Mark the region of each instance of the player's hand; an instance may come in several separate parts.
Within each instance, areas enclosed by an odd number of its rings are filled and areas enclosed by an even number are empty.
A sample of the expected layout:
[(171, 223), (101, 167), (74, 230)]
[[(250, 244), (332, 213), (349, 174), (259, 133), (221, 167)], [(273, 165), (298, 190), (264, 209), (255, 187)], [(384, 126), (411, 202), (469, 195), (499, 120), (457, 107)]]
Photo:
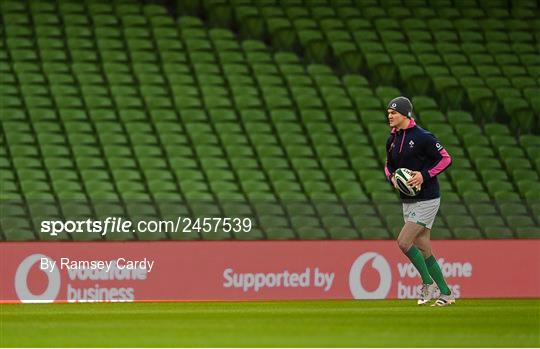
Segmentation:
[(423, 177), (421, 173), (417, 171), (412, 171), (413, 175), (413, 176), (408, 182), (409, 185), (414, 186), (418, 188), (420, 188), (423, 182)]
[(396, 182), (395, 178), (393, 174), (390, 178), (393, 185), (395, 189), (398, 189), (397, 180)]

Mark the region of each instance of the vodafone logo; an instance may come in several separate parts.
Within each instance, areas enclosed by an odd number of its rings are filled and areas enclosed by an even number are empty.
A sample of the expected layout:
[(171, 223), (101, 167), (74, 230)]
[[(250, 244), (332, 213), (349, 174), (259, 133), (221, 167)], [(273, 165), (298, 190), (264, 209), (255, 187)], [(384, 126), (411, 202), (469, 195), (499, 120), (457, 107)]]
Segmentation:
[(29, 289), (27, 279), (29, 271), (35, 263), (39, 263), (42, 258), (45, 258), (52, 261), (50, 257), (42, 254), (32, 254), (22, 261), (17, 269), (15, 276), (15, 289), (18, 297), (22, 303), (52, 303), (56, 298), (60, 289), (60, 273), (57, 267), (51, 272), (44, 272), (47, 277), (47, 289), (41, 294), (33, 294)]
[[(355, 299), (383, 299), (387, 296), (391, 286), (392, 277), (390, 265), (383, 256), (375, 252), (366, 252), (358, 257), (352, 265), (349, 274), (349, 287), (351, 293)], [(371, 267), (375, 269), (379, 274), (380, 283), (376, 289), (368, 292), (362, 284), (362, 271), (367, 263), (371, 263)]]

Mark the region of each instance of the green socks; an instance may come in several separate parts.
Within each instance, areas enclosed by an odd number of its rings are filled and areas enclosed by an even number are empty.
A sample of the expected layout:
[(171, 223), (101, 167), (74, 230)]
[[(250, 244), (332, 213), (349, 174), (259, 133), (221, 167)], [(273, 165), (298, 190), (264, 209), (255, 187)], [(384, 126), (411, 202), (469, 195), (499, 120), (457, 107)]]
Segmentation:
[(432, 255), (425, 260), (425, 264), (431, 276), (436, 283), (440, 290), (442, 295), (450, 295), (451, 292), (445, 280), (439, 265), (433, 255)]
[(419, 272), (422, 279), (423, 284), (432, 284), (434, 280), (443, 295), (450, 295), (451, 292), (445, 280), (439, 265), (433, 255), (424, 260), (423, 255), (417, 247), (413, 245), (405, 254), (410, 260)]
[[(410, 260), (419, 272), (421, 276), (423, 284), (433, 284), (433, 281), (430, 276), (430, 272), (426, 264), (426, 261), (420, 251), (417, 247), (413, 245), (405, 254)], [(439, 272), (442, 278), (442, 272), (441, 274), (439, 268)], [(444, 283), (444, 278), (443, 281)]]

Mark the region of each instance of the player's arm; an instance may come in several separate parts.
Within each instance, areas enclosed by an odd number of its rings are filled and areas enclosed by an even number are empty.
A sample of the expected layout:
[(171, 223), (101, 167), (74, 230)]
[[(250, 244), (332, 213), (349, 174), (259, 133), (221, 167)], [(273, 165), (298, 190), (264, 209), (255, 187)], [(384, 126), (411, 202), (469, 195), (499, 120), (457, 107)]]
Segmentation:
[(385, 175), (388, 181), (396, 188), (397, 188), (397, 184), (394, 180), (393, 175), (396, 169), (395, 168), (391, 161), (391, 160), (388, 156), (390, 148), (391, 140), (391, 136), (387, 141), (386, 147), (387, 159), (386, 159), (384, 171), (385, 171)]
[(442, 145), (433, 135), (429, 135), (426, 140), (424, 146), (424, 150), (427, 157), (432, 161), (433, 165), (427, 169), (422, 171), (421, 172), (424, 181), (425, 181), (438, 175), (447, 169), (452, 163), (452, 159), (450, 155)]

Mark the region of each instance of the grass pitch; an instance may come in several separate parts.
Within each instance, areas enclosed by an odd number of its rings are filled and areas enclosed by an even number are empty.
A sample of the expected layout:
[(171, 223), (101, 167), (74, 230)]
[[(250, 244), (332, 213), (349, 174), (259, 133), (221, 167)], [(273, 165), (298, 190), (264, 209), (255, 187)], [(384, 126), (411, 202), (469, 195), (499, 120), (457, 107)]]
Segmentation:
[(21, 346), (29, 347), (48, 346), (90, 346), (94, 347), (127, 346), (131, 347), (150, 346), (211, 346), (320, 347), (382, 346), (401, 347), (456, 347), (460, 346), (477, 347), (540, 347), (540, 300), (458, 300), (457, 304), (441, 308), (416, 306), (412, 300), (395, 301), (313, 301), (153, 303), (48, 304), (0, 305), (0, 347)]

